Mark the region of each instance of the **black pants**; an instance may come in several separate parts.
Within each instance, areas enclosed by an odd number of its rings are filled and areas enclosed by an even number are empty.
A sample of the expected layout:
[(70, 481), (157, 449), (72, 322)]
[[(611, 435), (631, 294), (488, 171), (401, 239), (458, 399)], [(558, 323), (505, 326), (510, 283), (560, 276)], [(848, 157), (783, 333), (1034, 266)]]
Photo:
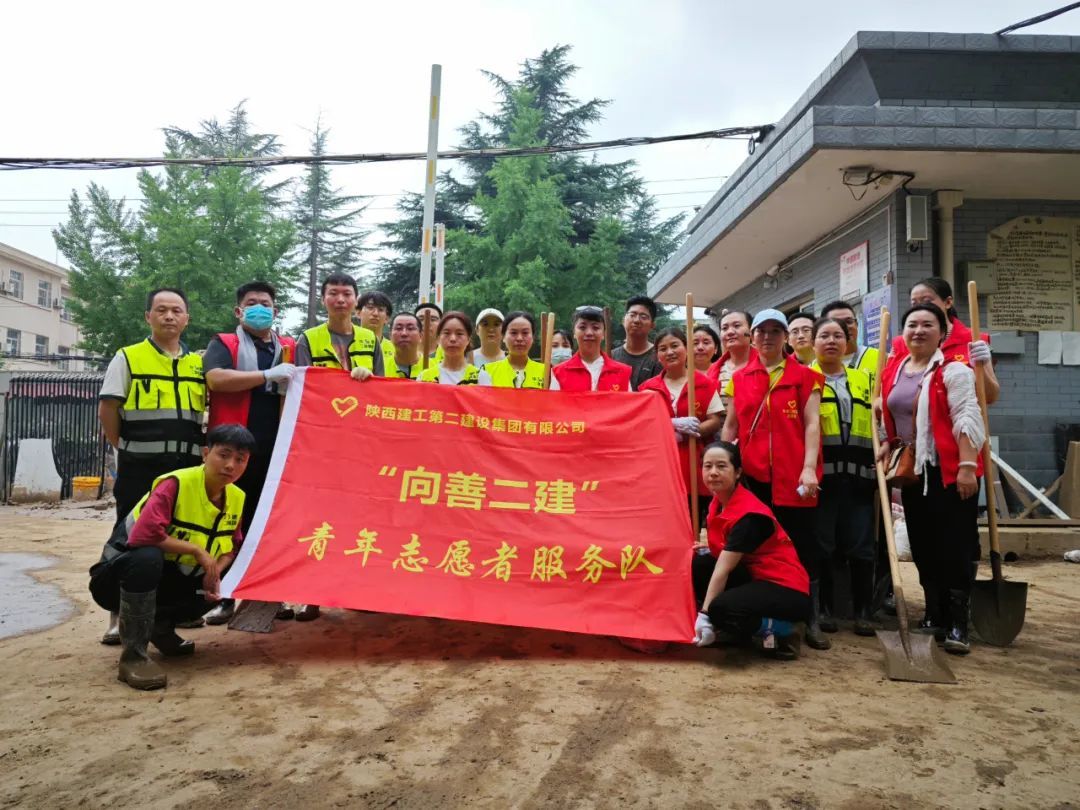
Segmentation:
[(243, 475), (236, 481), (236, 485), (245, 493), (245, 500), (242, 521), (242, 532), (246, 538), (255, 514), (268, 472), (271, 456), (252, 454), (249, 458), (248, 465)]
[(927, 466), (922, 479), (914, 485), (902, 489), (901, 493), (912, 556), (918, 570), (921, 584), (925, 587), (969, 592), (971, 588), (971, 562), (980, 558), (980, 548), (978, 530), (978, 496), (961, 500), (955, 483), (945, 488), (942, 481), (940, 468)]
[[(752, 580), (744, 565), (739, 565), (729, 575), (725, 590), (711, 601), (707, 613), (714, 627), (742, 636), (753, 634), (760, 626), (762, 618), (769, 618), (795, 622), (805, 621), (809, 614), (810, 606), (809, 596), (787, 587), (763, 580)], [(718, 558), (709, 554), (695, 554), (692, 567), (692, 576), (697, 603), (700, 608)]]
[(165, 561), (163, 552), (157, 546), (141, 546), (129, 550), (107, 562), (101, 562), (92, 567), (89, 589), (96, 603), (106, 610), (116, 613), (119, 609), (121, 589), (133, 593), (156, 591), (157, 618), (165, 621), (178, 622), (191, 620), (201, 616), (214, 605), (196, 591), (201, 587), (202, 577), (184, 575), (174, 561)]
[(816, 512), (818, 540), (823, 559), (853, 560), (874, 562), (876, 553), (874, 526), (874, 490), (855, 476), (836, 475), (828, 477), (823, 481)]
[(817, 536), (816, 508), (809, 507), (774, 506), (772, 502), (772, 483), (757, 481), (743, 474), (742, 482), (757, 498), (769, 506), (780, 525), (792, 540), (800, 562), (812, 581), (818, 579), (823, 553)]
[(188, 454), (159, 456), (151, 460), (133, 460), (126, 458), (118, 459), (117, 475), (113, 492), (116, 503), (117, 522), (123, 521), (143, 496), (150, 490), (155, 479), (167, 473), (178, 469), (195, 466), (201, 463), (201, 458)]

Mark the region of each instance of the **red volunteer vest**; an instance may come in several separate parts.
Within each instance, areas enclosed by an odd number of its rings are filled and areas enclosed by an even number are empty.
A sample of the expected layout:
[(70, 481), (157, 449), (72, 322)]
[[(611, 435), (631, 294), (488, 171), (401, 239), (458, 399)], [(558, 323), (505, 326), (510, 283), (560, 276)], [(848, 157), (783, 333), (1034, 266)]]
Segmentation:
[[(559, 382), (560, 390), (571, 392), (590, 392), (592, 389), (590, 373), (582, 361), (579, 353), (575, 353), (570, 360), (552, 368), (552, 372)], [(628, 365), (615, 361), (605, 354), (602, 368), (598, 381), (596, 391), (631, 391), (632, 368)]]
[(767, 506), (742, 485), (737, 485), (726, 507), (719, 512), (719, 502), (714, 498), (710, 506), (707, 527), (708, 542), (711, 553), (718, 557), (725, 547), (728, 533), (741, 518), (749, 514), (763, 515), (772, 521), (774, 529), (772, 535), (754, 552), (744, 554), (742, 560), (753, 580), (766, 581), (792, 589), (804, 594), (809, 594), (809, 578), (798, 558), (794, 545)]
[[(944, 486), (948, 486), (956, 482), (960, 459), (958, 443), (953, 435), (953, 427), (948, 400), (948, 392), (943, 380), (944, 368), (950, 362), (947, 357), (945, 364), (936, 367), (928, 381), (924, 380), (924, 385), (929, 385), (930, 422)], [(883, 373), (881, 392), (883, 419), (889, 441), (895, 441), (897, 437), (895, 423), (887, 405), (889, 395), (894, 386), (898, 371), (905, 358), (891, 357)], [(983, 477), (982, 453), (977, 456), (976, 477)], [(913, 418), (917, 419), (917, 404)]]
[[(210, 403), (208, 429), (224, 424), (238, 424), (246, 426), (250, 408), (251, 389), (243, 391), (232, 392), (210, 391)], [(235, 368), (238, 356), (239, 338), (236, 333), (219, 333), (217, 336), (229, 351)], [(295, 339), (279, 335), (282, 351), (283, 362), (293, 362), (295, 354)]]
[[(662, 396), (664, 403), (668, 406), (671, 417), (688, 416), (688, 390), (685, 385), (679, 395), (676, 408), (671, 407), (670, 392), (664, 382), (664, 372), (643, 382), (638, 391), (652, 391)], [(693, 415), (702, 420), (706, 419), (708, 406), (716, 390), (716, 385), (703, 372), (695, 372), (695, 411)], [(684, 481), (689, 494), (690, 482), (690, 470), (689, 441), (684, 441), (677, 444)], [(698, 472), (698, 493), (703, 495), (708, 493), (701, 471), (701, 465), (705, 441), (698, 441), (695, 467)]]
[[(960, 361), (970, 366), (969, 344), (973, 339), (973, 335), (970, 329), (957, 318), (951, 318), (950, 323), (950, 331), (942, 345), (941, 350), (947, 362)], [(893, 339), (891, 357), (903, 358), (910, 354), (901, 334)], [(980, 333), (980, 339), (988, 343), (991, 341), (988, 333)]]
[[(797, 491), (802, 470), (805, 445), (804, 409), (816, 384), (823, 384), (824, 379), (820, 373), (790, 360), (786, 362), (780, 378), (770, 392), (768, 372), (755, 352), (747, 365), (733, 374), (734, 398), (733, 404), (738, 420), (738, 440), (744, 473), (758, 481), (771, 483), (773, 506), (812, 507), (817, 506), (817, 498), (801, 499)], [(820, 482), (823, 470), (820, 446), (817, 455), (817, 477)], [(760, 409), (755, 430), (750, 432)], [(760, 408), (767, 395), (769, 404)]]

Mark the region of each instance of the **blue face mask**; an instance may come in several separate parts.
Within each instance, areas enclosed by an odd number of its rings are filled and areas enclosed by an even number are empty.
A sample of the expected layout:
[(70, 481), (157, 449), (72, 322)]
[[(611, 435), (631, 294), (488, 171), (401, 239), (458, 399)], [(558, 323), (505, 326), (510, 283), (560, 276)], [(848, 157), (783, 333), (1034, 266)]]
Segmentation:
[(263, 331), (271, 327), (273, 320), (273, 309), (261, 304), (255, 304), (243, 308), (243, 324), (256, 331)]

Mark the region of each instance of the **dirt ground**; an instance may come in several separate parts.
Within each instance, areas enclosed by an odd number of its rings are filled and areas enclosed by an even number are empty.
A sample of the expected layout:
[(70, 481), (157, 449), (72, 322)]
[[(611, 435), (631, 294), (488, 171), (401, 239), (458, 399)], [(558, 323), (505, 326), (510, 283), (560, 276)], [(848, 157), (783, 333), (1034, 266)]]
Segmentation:
[[(117, 649), (98, 644), (106, 617), (88, 598), (85, 575), (106, 537), (110, 512), (83, 508), (34, 511), (0, 507), (0, 552), (53, 556), (55, 566), (30, 572), (43, 598), (63, 595), (72, 604), (56, 611), (56, 627), (0, 640), (0, 807), (346, 807), (399, 808), (508, 807), (710, 807), (763, 808), (1077, 807), (1080, 800), (1080, 567), (1053, 561), (1008, 566), (1008, 576), (1031, 583), (1027, 626), (1008, 650), (978, 646), (967, 659), (949, 658), (960, 681), (955, 687), (886, 681), (878, 642), (840, 632), (830, 653), (808, 651), (795, 663), (768, 662), (748, 650), (681, 647), (656, 658), (637, 654), (606, 638), (334, 610), (313, 624), (279, 623), (271, 635), (255, 635), (213, 627), (184, 632), (200, 647), (193, 659), (168, 662), (169, 687), (142, 694), (116, 682)], [(9, 603), (0, 618), (16, 616)]]

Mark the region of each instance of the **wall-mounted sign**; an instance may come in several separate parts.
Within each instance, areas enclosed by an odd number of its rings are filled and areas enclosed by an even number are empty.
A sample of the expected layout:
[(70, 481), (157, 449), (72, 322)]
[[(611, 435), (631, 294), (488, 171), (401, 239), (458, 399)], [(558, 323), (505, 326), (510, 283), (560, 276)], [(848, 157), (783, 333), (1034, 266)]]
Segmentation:
[(987, 257), (994, 262), (997, 292), (989, 296), (988, 317), (991, 328), (1037, 331), (1070, 331), (1080, 327), (1080, 219), (1059, 217), (1018, 217), (991, 231), (987, 238)]
[[(895, 289), (894, 285), (887, 285), (865, 295), (862, 300), (863, 344), (875, 348), (879, 347), (880, 341), (881, 313), (884, 308), (888, 308), (893, 319), (899, 317), (894, 294)], [(895, 322), (889, 332), (896, 332)]]
[(839, 298), (844, 300), (865, 295), (868, 289), (869, 263), (869, 242), (865, 241), (840, 256), (839, 277)]

